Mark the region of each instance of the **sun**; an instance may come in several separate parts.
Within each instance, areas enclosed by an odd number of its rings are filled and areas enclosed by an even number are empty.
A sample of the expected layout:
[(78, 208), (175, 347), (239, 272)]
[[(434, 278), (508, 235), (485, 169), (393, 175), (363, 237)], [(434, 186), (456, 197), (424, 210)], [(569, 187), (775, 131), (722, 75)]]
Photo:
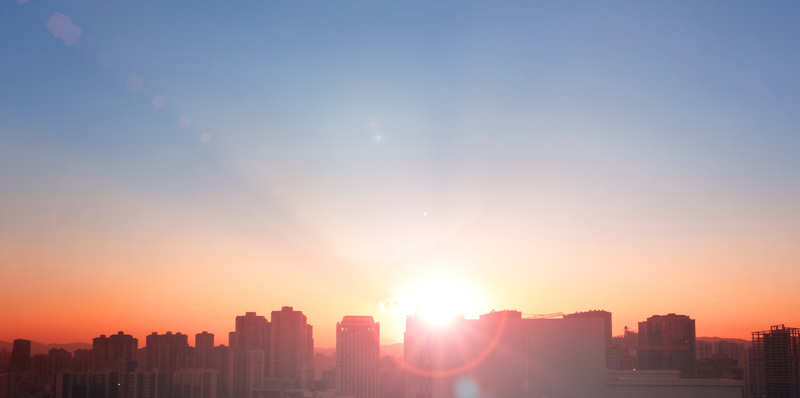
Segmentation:
[(442, 326), (457, 317), (471, 317), (477, 315), (477, 304), (481, 301), (476, 294), (463, 285), (447, 280), (431, 281), (409, 287), (389, 302), (381, 302), (380, 306), (382, 310), (401, 313), (418, 317), (431, 326)]

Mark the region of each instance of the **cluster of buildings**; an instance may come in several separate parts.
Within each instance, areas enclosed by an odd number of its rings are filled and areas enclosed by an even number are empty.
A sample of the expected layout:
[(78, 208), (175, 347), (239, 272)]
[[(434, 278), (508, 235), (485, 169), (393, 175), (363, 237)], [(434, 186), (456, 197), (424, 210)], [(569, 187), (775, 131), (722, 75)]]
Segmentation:
[[(695, 320), (685, 315), (669, 314), (653, 316), (638, 324), (638, 331), (634, 332), (626, 326), (621, 336), (610, 336), (608, 326), (606, 330), (606, 364), (608, 369), (627, 371), (678, 370), (680, 378), (739, 380), (744, 382), (743, 398), (768, 398), (775, 397), (800, 398), (800, 328), (788, 328), (783, 325), (772, 326), (770, 330), (753, 332), (751, 343), (720, 339), (697, 340), (695, 330)], [(611, 321), (611, 313), (604, 311), (589, 311), (564, 316), (565, 318), (576, 317), (598, 317), (604, 319), (607, 327)]]
[(216, 345), (214, 334), (204, 332), (196, 334), (194, 347), (189, 345), (189, 336), (181, 333), (153, 333), (147, 336), (144, 347), (139, 347), (139, 340), (123, 332), (94, 338), (91, 349), (79, 349), (72, 353), (62, 349), (52, 349), (46, 354), (31, 355), (31, 341), (15, 339), (13, 349), (6, 360), (0, 353), (0, 372), (0, 398), (21, 397), (84, 398), (294, 398), (354, 397), (328, 387), (326, 381), (315, 378), (313, 327), (302, 312), (284, 306), (280, 311), (272, 311), (271, 320), (252, 312), (236, 317), (235, 330), (229, 333), (227, 345)]
[(432, 323), (419, 316), (407, 317), (403, 358), (381, 356), (380, 325), (370, 316), (345, 316), (336, 326), (336, 349), (334, 357), (314, 352), (313, 328), (303, 313), (286, 306), (279, 311), (273, 311), (270, 320), (253, 312), (236, 317), (235, 330), (228, 334), (228, 345), (216, 345), (213, 333), (197, 333), (192, 347), (183, 333), (150, 334), (141, 348), (137, 339), (122, 332), (93, 339), (92, 349), (74, 350), (52, 349), (46, 354), (31, 355), (31, 341), (15, 339), (12, 352), (0, 352), (0, 398), (22, 397), (83, 398), (421, 398), (504, 397), (744, 397), (749, 398), (800, 397), (800, 330), (777, 325), (766, 331), (754, 332), (750, 344), (721, 340), (696, 340), (695, 321), (686, 315), (655, 315), (640, 323), (636, 332), (626, 328), (622, 336), (613, 336), (611, 312), (591, 311), (570, 314), (524, 315), (517, 311), (494, 311), (471, 320), (460, 316), (445, 322)]

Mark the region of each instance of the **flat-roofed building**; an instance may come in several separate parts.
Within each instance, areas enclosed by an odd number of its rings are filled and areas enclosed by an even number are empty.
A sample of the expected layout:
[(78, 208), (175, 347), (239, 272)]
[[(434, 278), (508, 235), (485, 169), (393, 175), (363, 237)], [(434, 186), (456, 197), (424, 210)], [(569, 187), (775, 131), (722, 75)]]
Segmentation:
[(378, 398), (380, 394), (380, 324), (375, 322), (372, 316), (345, 316), (336, 327), (336, 347), (337, 389), (346, 394), (353, 395), (357, 398)]

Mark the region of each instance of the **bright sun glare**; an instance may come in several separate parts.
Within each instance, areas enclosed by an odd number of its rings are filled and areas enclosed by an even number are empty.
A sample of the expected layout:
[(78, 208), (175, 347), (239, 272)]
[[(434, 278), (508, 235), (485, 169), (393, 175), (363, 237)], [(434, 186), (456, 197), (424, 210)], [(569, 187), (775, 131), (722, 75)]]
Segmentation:
[(382, 311), (398, 312), (408, 315), (418, 316), (426, 322), (432, 325), (442, 325), (457, 316), (463, 315), (469, 317), (477, 315), (479, 298), (463, 286), (447, 281), (436, 281), (410, 287), (399, 293), (398, 297), (386, 302), (382, 302), (378, 305)]

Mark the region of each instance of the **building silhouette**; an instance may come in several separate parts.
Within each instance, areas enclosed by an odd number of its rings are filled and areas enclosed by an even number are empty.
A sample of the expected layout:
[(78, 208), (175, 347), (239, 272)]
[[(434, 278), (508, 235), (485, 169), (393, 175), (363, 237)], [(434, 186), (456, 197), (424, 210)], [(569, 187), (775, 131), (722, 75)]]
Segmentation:
[(710, 341), (703, 341), (697, 340), (696, 343), (695, 350), (696, 358), (697, 360), (710, 359), (714, 357), (714, 343)]
[(307, 317), (300, 311), (294, 311), (293, 307), (285, 306), (279, 311), (273, 311), (271, 318), (271, 340), (270, 353), (271, 377), (275, 379), (292, 379), (299, 380), (307, 377), (302, 373), (313, 372), (313, 357), (314, 353), (313, 336), (313, 327), (307, 323)]
[(372, 316), (345, 316), (336, 327), (336, 345), (337, 389), (346, 394), (353, 395), (357, 398), (379, 398), (381, 393), (380, 386), (380, 324), (375, 322)]
[(188, 336), (181, 333), (173, 333), (168, 331), (164, 334), (160, 335), (154, 332), (146, 337), (147, 358), (144, 370), (148, 372), (153, 372), (163, 374), (164, 383), (159, 384), (159, 396), (162, 394), (171, 394), (174, 381), (174, 373), (177, 371), (186, 367), (186, 358), (188, 350)]
[(11, 352), (5, 347), (0, 347), (0, 371), (5, 370), (10, 366), (10, 364)]
[(708, 341), (696, 340), (696, 375), (700, 378), (722, 378), (738, 380), (744, 380), (745, 376), (746, 362), (746, 351), (743, 345), (731, 341), (721, 340), (717, 341), (709, 340)]
[(13, 347), (11, 355), (10, 365), (9, 366), (13, 371), (22, 372), (31, 370), (31, 341), (22, 339), (17, 339), (13, 341)]
[(121, 360), (125, 362), (125, 367), (135, 368), (136, 356), (138, 352), (138, 339), (119, 331), (117, 334), (109, 336), (102, 335), (93, 339), (92, 352), (92, 360), (91, 369), (96, 372), (102, 372), (110, 369), (113, 362)]
[(576, 318), (599, 318), (604, 320), (604, 328), (606, 343), (606, 367), (610, 369), (619, 369), (619, 361), (614, 352), (612, 337), (612, 313), (604, 310), (592, 310), (588, 311), (563, 315), (565, 319)]
[(0, 369), (0, 398), (11, 398), (12, 394), (11, 387), (11, 374), (3, 365)]
[(33, 380), (35, 384), (40, 385), (44, 382), (49, 379), (47, 373), (47, 366), (48, 354), (34, 354), (32, 358)]
[(404, 369), (401, 363), (403, 360), (390, 355), (381, 357), (380, 362), (380, 387), (381, 391), (380, 396), (382, 398), (405, 398), (404, 373)]
[(639, 337), (637, 333), (625, 326), (622, 335), (612, 337), (612, 346), (614, 351), (615, 363), (619, 366), (614, 369), (621, 370), (635, 370), (637, 366)]
[[(331, 355), (327, 355), (323, 352), (315, 353), (314, 360), (315, 378), (322, 379), (323, 372), (333, 370), (335, 374), (336, 363), (336, 359), (335, 352)], [(333, 380), (327, 387), (333, 388), (335, 385), (335, 380)]]
[(212, 369), (218, 370), (217, 377), (217, 396), (220, 398), (229, 397), (229, 373), (228, 373), (230, 349), (224, 345), (220, 345), (213, 348), (212, 355)]
[(48, 360), (47, 369), (48, 367), (47, 375), (52, 376), (60, 372), (69, 371), (72, 365), (72, 354), (63, 348), (53, 348), (48, 351)]
[(680, 370), (682, 375), (687, 376), (696, 374), (696, 357), (695, 348), (696, 344), (695, 321), (688, 316), (671, 313), (666, 315), (655, 315), (649, 318), (644, 322), (639, 322), (639, 329), (638, 370)]
[(213, 367), (214, 334), (204, 331), (200, 333), (195, 334), (195, 344), (194, 367), (202, 369), (209, 369)]
[(771, 326), (769, 331), (752, 332), (752, 362), (750, 368), (751, 376), (749, 382), (748, 391), (753, 398), (800, 398), (800, 328), (789, 328), (782, 325)]
[(72, 371), (78, 373), (87, 372), (90, 370), (92, 361), (92, 349), (77, 349), (73, 352), (72, 365)]
[(252, 398), (254, 390), (263, 388), (265, 380), (270, 374), (269, 364), (270, 336), (270, 324), (264, 316), (259, 316), (254, 312), (248, 312), (243, 316), (237, 316), (235, 322), (235, 331), (229, 333), (229, 360), (227, 369), (228, 373), (228, 387), (233, 398)]
[(248, 312), (243, 316), (237, 316), (235, 322), (235, 331), (229, 333), (229, 345), (231, 348), (244, 347), (261, 349), (267, 351), (269, 350), (270, 332), (270, 324), (266, 317), (257, 315), (256, 312)]

